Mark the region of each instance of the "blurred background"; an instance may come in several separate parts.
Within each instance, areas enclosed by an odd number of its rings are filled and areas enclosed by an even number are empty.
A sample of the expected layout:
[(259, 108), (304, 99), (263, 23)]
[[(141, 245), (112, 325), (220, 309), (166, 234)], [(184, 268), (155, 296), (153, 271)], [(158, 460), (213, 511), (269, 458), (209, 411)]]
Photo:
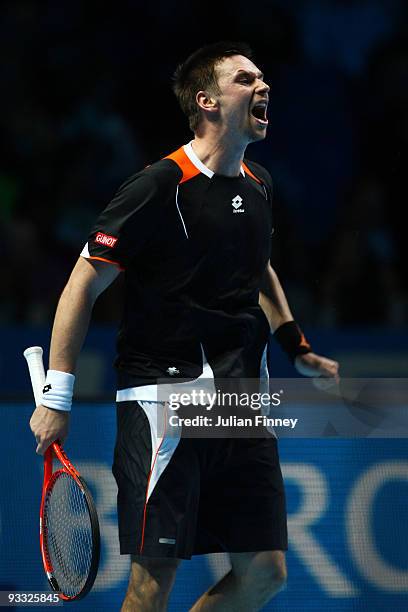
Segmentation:
[[(171, 90), (171, 76), (177, 64), (200, 45), (223, 38), (249, 41), (271, 87), (270, 124), (266, 141), (249, 146), (247, 156), (263, 164), (271, 172), (275, 186), (275, 230), (272, 257), (297, 319), (321, 349), (345, 358), (333, 332), (352, 333), (346, 345), (361, 352), (347, 371), (347, 375), (402, 374), (402, 335), (408, 327), (408, 277), (406, 267), (404, 210), (407, 196), (405, 170), (408, 136), (408, 72), (407, 3), (402, 0), (259, 0), (254, 8), (249, 2), (219, 3), (209, 11), (189, 2), (107, 2), (97, 5), (72, 1), (46, 2), (20, 0), (2, 3), (0, 19), (0, 76), (3, 92), (0, 102), (0, 210), (2, 275), (0, 309), (0, 325), (4, 334), (3, 349), (19, 346), (23, 327), (31, 336), (31, 343), (51, 326), (57, 300), (94, 221), (127, 176), (169, 153), (192, 137)], [(101, 298), (94, 312), (94, 325), (115, 326), (120, 315), (120, 281)], [(21, 374), (4, 377), (4, 366), (10, 368), (9, 358), (3, 362), (1, 384), (16, 392)], [(395, 340), (398, 359), (389, 361), (390, 332)], [(373, 359), (373, 342), (377, 351), (386, 350), (388, 359)], [(376, 342), (374, 332), (386, 331)]]
[[(176, 65), (198, 46), (221, 39), (248, 41), (271, 89), (267, 140), (248, 147), (247, 157), (263, 164), (273, 176), (275, 223), (272, 258), (296, 317), (317, 351), (340, 360), (343, 376), (406, 377), (408, 361), (408, 282), (406, 248), (408, 108), (408, 3), (404, 0), (267, 0), (206, 3), (130, 0), (103, 2), (3, 0), (0, 10), (0, 211), (2, 279), (0, 286), (0, 411), (6, 442), (1, 453), (3, 490), (14, 490), (15, 498), (0, 500), (0, 537), (5, 555), (2, 567), (3, 587), (44, 588), (32, 515), (15, 514), (15, 507), (32, 507), (32, 496), (39, 492), (40, 463), (33, 465), (33, 474), (23, 466), (35, 447), (27, 426), (30, 404), (18, 405), (17, 400), (32, 401), (22, 350), (35, 343), (47, 347), (58, 298), (96, 217), (126, 177), (174, 150), (193, 137), (171, 91), (171, 77)], [(293, 579), (272, 609), (355, 610), (408, 610), (407, 451), (406, 441), (375, 443), (282, 440), (281, 446), (291, 522), (289, 564)], [(81, 407), (81, 423), (70, 443), (92, 485), (104, 521), (105, 559), (92, 610), (117, 609), (128, 570), (115, 554), (114, 483), (106, 494), (114, 427), (112, 406), (95, 415), (95, 398), (114, 397), (115, 382), (113, 370), (115, 331), (121, 308), (121, 279), (99, 299), (78, 369), (77, 396), (92, 402)], [(225, 570), (212, 559), (185, 564), (177, 582), (171, 610), (184, 610), (197, 593)], [(270, 365), (273, 376), (294, 376), (294, 370), (271, 341)], [(9, 478), (19, 464), (32, 489)], [(90, 444), (86, 437), (97, 420), (108, 439), (98, 434)], [(6, 529), (18, 519), (20, 540)], [(355, 523), (357, 507), (363, 508), (364, 522)], [(20, 546), (23, 552), (17, 566), (10, 564)], [(32, 542), (33, 550), (24, 556), (24, 542)], [(16, 434), (27, 451), (14, 443)]]

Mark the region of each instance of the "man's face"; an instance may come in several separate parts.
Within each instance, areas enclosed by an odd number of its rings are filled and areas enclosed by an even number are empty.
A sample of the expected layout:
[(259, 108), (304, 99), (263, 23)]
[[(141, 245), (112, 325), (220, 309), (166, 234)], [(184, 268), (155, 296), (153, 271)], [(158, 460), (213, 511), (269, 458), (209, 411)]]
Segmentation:
[(265, 138), (268, 123), (266, 113), (269, 96), (269, 87), (263, 80), (263, 75), (251, 60), (241, 55), (225, 57), (215, 68), (221, 95), (216, 96), (219, 103), (220, 116), (222, 124), (234, 139), (239, 138), (249, 143)]

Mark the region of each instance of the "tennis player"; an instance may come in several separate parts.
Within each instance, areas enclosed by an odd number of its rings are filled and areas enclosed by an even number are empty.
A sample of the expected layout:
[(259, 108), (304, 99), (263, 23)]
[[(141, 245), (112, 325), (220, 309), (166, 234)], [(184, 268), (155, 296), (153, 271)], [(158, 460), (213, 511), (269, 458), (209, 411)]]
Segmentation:
[(165, 610), (180, 560), (199, 554), (227, 551), (230, 556), (232, 570), (200, 597), (191, 610), (249, 611), (259, 609), (280, 590), (286, 579), (285, 553), (287, 542), (285, 499), (276, 439), (191, 439), (181, 436), (165, 437), (158, 435), (157, 379), (167, 379), (173, 383), (207, 377), (218, 379), (258, 377), (270, 330), (302, 375), (338, 377), (338, 363), (315, 354), (294, 320), (276, 274), (269, 263), (272, 228), (272, 182), (264, 167), (243, 158), (247, 144), (266, 138), (269, 89), (246, 44), (223, 42), (200, 48), (175, 70), (174, 91), (194, 133), (194, 140), (129, 178), (99, 217), (64, 290), (55, 317), (43, 403), (35, 409), (30, 422), (41, 455), (53, 440), (67, 436), (76, 362), (86, 334), (94, 302), (122, 270), (125, 276), (125, 307), (118, 338), (117, 437), (113, 469), (118, 486), (118, 515), (121, 553), (132, 555), (130, 580), (122, 611)]

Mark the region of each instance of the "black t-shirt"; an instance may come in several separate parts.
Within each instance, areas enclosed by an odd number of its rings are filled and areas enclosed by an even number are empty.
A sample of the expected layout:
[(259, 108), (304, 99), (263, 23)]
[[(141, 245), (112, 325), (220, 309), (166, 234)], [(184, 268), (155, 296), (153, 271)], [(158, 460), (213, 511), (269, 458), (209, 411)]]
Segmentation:
[(213, 173), (200, 162), (189, 144), (131, 177), (123, 184), (97, 221), (82, 252), (83, 256), (117, 264), (125, 273), (125, 306), (118, 337), (116, 366), (119, 372), (119, 388), (152, 384), (159, 378), (196, 379), (202, 372), (203, 364), (202, 349), (216, 377), (259, 377), (260, 360), (269, 334), (268, 322), (258, 303), (260, 281), (270, 256), (272, 183), (268, 172), (257, 164), (245, 160), (239, 177), (228, 177)]

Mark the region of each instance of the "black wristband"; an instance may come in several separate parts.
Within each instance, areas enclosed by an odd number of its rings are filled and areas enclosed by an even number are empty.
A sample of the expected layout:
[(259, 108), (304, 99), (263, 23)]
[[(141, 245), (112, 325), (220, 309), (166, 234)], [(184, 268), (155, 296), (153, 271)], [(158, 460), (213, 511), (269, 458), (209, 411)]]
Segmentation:
[(288, 355), (292, 363), (294, 363), (295, 359), (298, 355), (309, 353), (313, 350), (307, 341), (304, 335), (295, 321), (289, 321), (277, 328), (273, 335), (281, 347)]

